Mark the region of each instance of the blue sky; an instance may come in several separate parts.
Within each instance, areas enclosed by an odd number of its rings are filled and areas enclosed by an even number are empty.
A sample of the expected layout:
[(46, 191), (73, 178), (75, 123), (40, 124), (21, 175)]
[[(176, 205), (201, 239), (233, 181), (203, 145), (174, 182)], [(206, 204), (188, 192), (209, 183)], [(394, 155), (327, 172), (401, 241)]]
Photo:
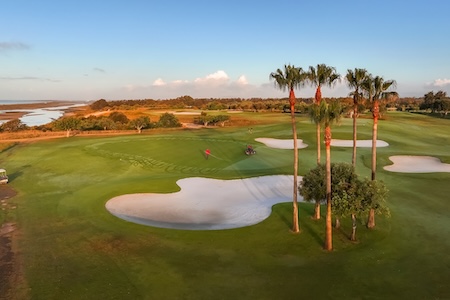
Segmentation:
[[(450, 94), (450, 2), (446, 0), (410, 1), (351, 1), (234, 1), (152, 1), (130, 0), (91, 1), (4, 0), (0, 14), (0, 100), (96, 100), (102, 98), (109, 100), (128, 99), (166, 99), (186, 95), (196, 98), (241, 97), (286, 97), (286, 93), (276, 89), (269, 79), (269, 74), (289, 63), (304, 69), (322, 63), (335, 67), (342, 76), (348, 69), (364, 68), (374, 75), (396, 80), (400, 96), (421, 96), (428, 92), (442, 90)], [(345, 96), (350, 92), (343, 81), (331, 89), (323, 89), (324, 97)], [(307, 87), (296, 91), (297, 97), (314, 97), (313, 88)]]

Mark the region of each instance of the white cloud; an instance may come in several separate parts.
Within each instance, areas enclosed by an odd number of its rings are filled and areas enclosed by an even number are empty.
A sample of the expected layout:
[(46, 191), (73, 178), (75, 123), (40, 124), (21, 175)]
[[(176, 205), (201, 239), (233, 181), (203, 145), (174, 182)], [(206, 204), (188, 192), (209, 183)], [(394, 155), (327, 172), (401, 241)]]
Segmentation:
[(152, 85), (155, 86), (163, 86), (167, 84), (160, 78), (159, 78), (155, 80)]
[(439, 87), (443, 87), (449, 85), (450, 85), (450, 79), (439, 79), (441, 78), (437, 79), (431, 84), (434, 86)]
[(223, 70), (219, 70), (214, 73), (210, 74), (205, 77), (201, 78), (197, 78), (193, 81), (197, 84), (209, 84), (218, 85), (225, 84), (229, 82), (229, 77)]
[[(166, 99), (176, 98), (182, 95), (188, 95), (197, 98), (220, 98), (224, 97), (237, 98), (247, 98), (260, 97), (264, 98), (275, 97), (283, 97), (288, 95), (280, 91), (271, 84), (264, 84), (258, 85), (250, 83), (245, 75), (242, 75), (233, 81), (224, 70), (219, 70), (210, 74), (191, 80), (180, 79), (166, 82), (161, 78), (156, 79), (153, 83), (147, 85), (129, 84), (121, 88), (122, 93), (125, 92), (120, 98), (134, 99), (139, 98)], [(306, 93), (302, 90), (298, 97), (303, 97)]]
[(237, 83), (243, 85), (247, 85), (248, 83), (247, 79), (246, 79), (245, 75), (242, 75), (238, 78)]

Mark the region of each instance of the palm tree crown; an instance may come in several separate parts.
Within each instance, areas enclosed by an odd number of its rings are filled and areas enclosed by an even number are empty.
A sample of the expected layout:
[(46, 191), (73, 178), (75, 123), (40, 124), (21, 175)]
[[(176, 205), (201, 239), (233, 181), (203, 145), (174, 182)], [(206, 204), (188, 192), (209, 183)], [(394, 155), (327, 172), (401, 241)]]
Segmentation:
[(295, 104), (295, 98), (296, 97), (292, 98), (292, 94), (296, 88), (303, 87), (304, 83), (307, 76), (301, 67), (297, 67), (289, 64), (284, 66), (284, 70), (278, 69), (270, 74), (270, 78), (274, 81), (275, 86), (284, 91), (289, 90), (290, 94), (291, 109)]
[(324, 86), (333, 87), (336, 83), (336, 82), (340, 81), (340, 75), (337, 73), (335, 68), (328, 66), (324, 64), (318, 64), (316, 68), (312, 66), (309, 67), (308, 79), (312, 86), (316, 86), (316, 91), (315, 98), (316, 104), (319, 104), (322, 98), (321, 91), (321, 87)]
[(360, 89), (362, 86), (364, 82), (369, 75), (366, 69), (355, 68), (354, 70), (349, 69), (348, 68), (347, 73), (345, 78), (347, 82), (347, 86), (354, 91), (351, 93), (355, 102), (359, 100), (361, 97)]

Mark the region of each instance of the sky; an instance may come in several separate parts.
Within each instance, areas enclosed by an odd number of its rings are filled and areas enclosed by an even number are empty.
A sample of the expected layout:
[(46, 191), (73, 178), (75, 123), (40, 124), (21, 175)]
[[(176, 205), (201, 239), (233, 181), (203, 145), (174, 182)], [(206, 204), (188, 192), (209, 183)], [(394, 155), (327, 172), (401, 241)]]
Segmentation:
[[(62, 1), (46, 0), (3, 0), (0, 12), (0, 100), (75, 100), (170, 99), (186, 95), (196, 98), (279, 98), (288, 96), (286, 91), (280, 91), (270, 79), (270, 73), (289, 64), (305, 69), (322, 63), (334, 67), (344, 78), (348, 69), (364, 68), (373, 75), (398, 82), (395, 89), (401, 97), (420, 97), (429, 92), (442, 90), (450, 94), (450, 0), (409, 1), (391, 0), (368, 1), (354, 0), (293, 1), (235, 0), (222, 1), (120, 0), (99, 1), (71, 0)], [(332, 88), (323, 88), (323, 97), (346, 97), (350, 91), (343, 79)], [(314, 97), (314, 88), (307, 86), (296, 90), (296, 97)]]

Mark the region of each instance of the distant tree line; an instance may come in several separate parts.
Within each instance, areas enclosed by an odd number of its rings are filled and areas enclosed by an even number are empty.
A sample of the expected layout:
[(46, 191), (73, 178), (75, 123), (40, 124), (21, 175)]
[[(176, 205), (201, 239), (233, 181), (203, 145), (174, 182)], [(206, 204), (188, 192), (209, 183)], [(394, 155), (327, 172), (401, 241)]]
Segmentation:
[[(181, 127), (182, 125), (174, 114), (169, 113), (165, 113), (161, 115), (158, 121), (152, 122), (148, 116), (141, 116), (134, 119), (129, 119), (123, 112), (113, 111), (107, 116), (92, 116), (87, 117), (77, 116), (65, 116), (44, 125), (31, 127), (34, 129), (45, 131), (66, 131), (68, 137), (73, 130), (82, 131), (109, 130), (129, 130), (134, 129), (141, 133), (142, 129), (159, 128), (164, 128)], [(32, 128), (24, 124), (19, 119), (15, 119), (5, 123), (0, 126), (0, 132), (16, 132)]]
[[(222, 110), (237, 110), (257, 112), (275, 112), (290, 113), (290, 108), (289, 98), (252, 98), (248, 99), (238, 98), (194, 98), (186, 95), (172, 99), (161, 100), (145, 99), (108, 101), (104, 99), (99, 99), (88, 106), (94, 111), (112, 111), (108, 117), (99, 117), (91, 116), (86, 118), (80, 117), (74, 117), (80, 121), (73, 123), (78, 130), (114, 130), (135, 129), (139, 131), (143, 129), (170, 126), (175, 127), (182, 126), (175, 120), (166, 123), (164, 119), (170, 117), (164, 116), (162, 123), (158, 121), (154, 122), (142, 119), (132, 120), (118, 110), (133, 110), (138, 108), (157, 109), (199, 109), (203, 111)], [(423, 110), (428, 111), (446, 116), (450, 108), (450, 99), (443, 90), (436, 93), (431, 91), (420, 98), (410, 97), (399, 98), (397, 94), (382, 100), (379, 110), (381, 114), (390, 109), (405, 111), (414, 111)], [(24, 124), (18, 119), (14, 119), (0, 125), (0, 132), (14, 132), (31, 129), (30, 127)], [(311, 106), (314, 102), (314, 98), (296, 98), (294, 109), (295, 113), (310, 114)], [(341, 97), (339, 98), (322, 98), (327, 102), (337, 101), (341, 104), (343, 112), (350, 116), (353, 109), (353, 97)], [(205, 115), (194, 119), (194, 123), (205, 125), (223, 125), (222, 117)], [(61, 120), (56, 120), (48, 124), (31, 127), (34, 129), (46, 131), (56, 130)], [(358, 103), (358, 112), (369, 112), (371, 108), (370, 100), (366, 99)], [(171, 119), (177, 119), (174, 115)]]
[[(122, 100), (108, 101), (104, 99), (97, 100), (90, 105), (90, 108), (95, 111), (106, 110), (121, 110), (134, 109), (138, 107), (144, 107), (148, 109), (197, 109), (205, 111), (212, 110), (236, 110), (260, 112), (260, 111), (283, 112), (290, 112), (290, 106), (287, 98), (266, 98), (268, 99), (258, 98), (245, 99), (239, 98), (201, 98), (195, 99), (190, 96), (182, 96), (174, 99), (160, 100), (144, 99), (146, 100)], [(299, 98), (295, 107), (296, 113), (306, 113), (309, 106), (313, 100), (309, 98)]]
[(435, 93), (431, 91), (424, 95), (424, 97), (423, 101), (420, 105), (420, 109), (423, 110), (431, 110), (432, 113), (439, 113), (443, 115), (444, 117), (447, 116), (448, 112), (450, 109), (450, 99), (445, 92), (441, 90)]
[(70, 131), (75, 130), (87, 131), (96, 130), (125, 130), (134, 129), (141, 133), (142, 129), (153, 128), (164, 128), (181, 127), (181, 124), (174, 114), (169, 113), (165, 113), (161, 115), (158, 121), (152, 122), (148, 116), (142, 116), (130, 120), (123, 112), (114, 111), (108, 116), (90, 116), (86, 118), (74, 116), (60, 118), (54, 121), (49, 124), (50, 129), (61, 130), (66, 131), (68, 136), (70, 135)]

